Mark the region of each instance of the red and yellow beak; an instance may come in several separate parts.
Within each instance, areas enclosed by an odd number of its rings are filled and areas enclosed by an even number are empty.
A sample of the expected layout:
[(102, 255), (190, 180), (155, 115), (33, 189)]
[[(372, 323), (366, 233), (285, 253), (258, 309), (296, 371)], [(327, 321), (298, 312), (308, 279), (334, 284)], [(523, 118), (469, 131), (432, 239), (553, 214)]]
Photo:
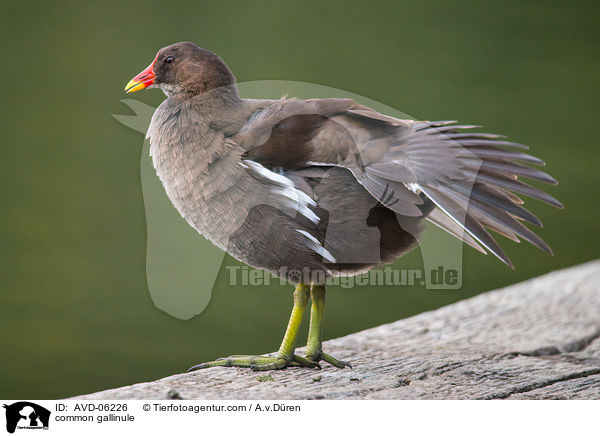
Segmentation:
[(153, 70), (157, 58), (155, 58), (153, 62), (145, 69), (136, 76), (126, 85), (125, 90), (126, 93), (135, 92), (146, 88), (153, 84), (156, 76)]

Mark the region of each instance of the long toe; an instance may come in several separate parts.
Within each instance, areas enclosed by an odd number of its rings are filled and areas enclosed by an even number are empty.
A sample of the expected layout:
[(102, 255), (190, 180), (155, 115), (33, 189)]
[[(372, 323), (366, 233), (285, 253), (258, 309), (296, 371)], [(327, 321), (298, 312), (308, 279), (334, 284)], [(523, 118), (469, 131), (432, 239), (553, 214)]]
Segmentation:
[(352, 368), (352, 365), (348, 362), (343, 361), (336, 358), (320, 350), (319, 352), (307, 354), (306, 357), (311, 361), (318, 362), (322, 360), (336, 367), (341, 369), (347, 367)]
[(320, 368), (320, 365), (316, 362), (301, 356), (296, 355), (290, 356), (280, 356), (274, 353), (273, 355), (235, 355), (196, 365), (188, 369), (187, 372), (213, 367), (236, 367), (249, 368), (255, 371), (260, 371), (282, 369), (289, 367)]

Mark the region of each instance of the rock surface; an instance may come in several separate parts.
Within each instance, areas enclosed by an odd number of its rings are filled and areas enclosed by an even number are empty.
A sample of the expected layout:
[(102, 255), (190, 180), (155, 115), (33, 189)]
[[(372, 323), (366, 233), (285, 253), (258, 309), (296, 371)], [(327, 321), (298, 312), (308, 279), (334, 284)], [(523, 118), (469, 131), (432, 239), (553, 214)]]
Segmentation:
[(323, 370), (293, 369), (260, 373), (238, 368), (214, 368), (168, 377), (155, 381), (103, 391), (77, 397), (83, 399), (443, 399), (600, 399), (600, 260), (556, 272), (499, 290), (494, 291), (429, 312), (326, 342), (324, 348), (338, 358), (351, 361), (354, 368), (340, 370), (323, 363)]

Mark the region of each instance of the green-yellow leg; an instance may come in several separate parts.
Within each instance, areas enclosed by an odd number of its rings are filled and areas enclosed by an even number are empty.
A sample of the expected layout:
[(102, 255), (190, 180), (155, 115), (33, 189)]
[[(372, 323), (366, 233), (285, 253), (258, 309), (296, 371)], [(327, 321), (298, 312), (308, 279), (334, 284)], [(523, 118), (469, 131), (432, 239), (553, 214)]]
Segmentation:
[(308, 302), (310, 290), (308, 285), (298, 284), (294, 292), (294, 304), (288, 325), (282, 342), (279, 350), (275, 353), (263, 356), (243, 355), (235, 355), (200, 364), (192, 367), (187, 372), (205, 368), (218, 366), (235, 367), (247, 367), (257, 371), (266, 370), (281, 369), (290, 366), (310, 367), (309, 368), (319, 367), (318, 363), (301, 356), (294, 354), (296, 337), (303, 318), (304, 311)]
[(312, 301), (308, 339), (306, 349), (306, 358), (311, 361), (318, 362), (322, 360), (338, 368), (351, 367), (349, 363), (339, 360), (332, 356), (322, 351), (322, 335), (324, 315), (326, 289), (324, 285), (312, 285), (310, 293)]

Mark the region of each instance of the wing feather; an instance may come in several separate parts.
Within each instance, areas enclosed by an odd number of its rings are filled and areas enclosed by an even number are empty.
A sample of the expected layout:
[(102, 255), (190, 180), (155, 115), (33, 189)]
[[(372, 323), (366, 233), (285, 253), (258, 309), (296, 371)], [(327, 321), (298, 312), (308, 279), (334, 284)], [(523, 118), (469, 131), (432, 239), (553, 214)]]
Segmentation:
[(424, 121), (402, 120), (382, 114), (348, 99), (300, 100), (278, 100), (251, 118), (235, 140), (248, 152), (244, 157), (272, 167), (280, 165), (284, 168), (305, 168), (328, 166), (346, 167), (356, 178), (380, 203), (399, 214), (409, 216), (422, 216), (479, 251), (489, 251), (512, 268), (510, 260), (487, 229), (492, 230), (515, 241), (520, 238), (549, 253), (551, 248), (521, 221), (541, 226), (541, 221), (523, 206), (522, 194), (562, 209), (562, 204), (547, 192), (521, 181), (523, 177), (555, 186), (556, 180), (547, 173), (529, 165), (545, 166), (542, 160), (524, 152), (528, 146), (507, 140), (501, 135), (473, 131), (475, 125), (459, 125), (454, 121)]

